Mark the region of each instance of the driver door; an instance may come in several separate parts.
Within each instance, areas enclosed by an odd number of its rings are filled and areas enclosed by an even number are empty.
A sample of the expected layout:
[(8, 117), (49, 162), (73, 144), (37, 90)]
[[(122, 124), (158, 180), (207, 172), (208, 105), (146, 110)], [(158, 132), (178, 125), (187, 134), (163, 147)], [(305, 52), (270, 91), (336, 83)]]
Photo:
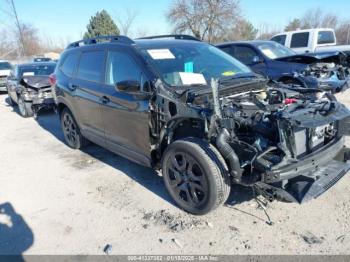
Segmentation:
[(148, 166), (150, 165), (150, 147), (149, 124), (149, 100), (145, 97), (134, 95), (116, 90), (116, 83), (124, 81), (130, 81), (139, 82), (141, 86), (149, 82), (145, 81), (145, 74), (142, 72), (141, 67), (132, 53), (126, 50), (115, 47), (114, 49), (109, 49), (106, 64), (106, 70), (105, 85), (103, 97), (102, 111), (102, 115), (107, 147), (108, 149), (133, 161)]

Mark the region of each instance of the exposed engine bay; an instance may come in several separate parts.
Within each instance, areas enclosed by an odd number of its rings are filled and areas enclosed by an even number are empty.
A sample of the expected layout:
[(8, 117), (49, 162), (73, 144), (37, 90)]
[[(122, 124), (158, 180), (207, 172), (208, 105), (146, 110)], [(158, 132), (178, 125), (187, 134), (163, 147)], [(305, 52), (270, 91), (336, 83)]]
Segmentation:
[[(233, 183), (256, 187), (270, 199), (281, 199), (287, 201), (302, 202), (315, 197), (325, 191), (328, 186), (342, 177), (350, 168), (345, 155), (342, 151), (344, 144), (343, 136), (347, 134), (350, 112), (345, 106), (338, 102), (332, 94), (311, 89), (294, 87), (290, 85), (269, 86), (263, 85), (257, 85), (253, 88), (245, 88), (235, 92), (222, 86), (218, 82), (212, 81), (212, 94), (204, 94), (200, 91), (185, 91), (186, 101), (190, 108), (197, 110), (204, 122), (192, 120), (185, 123), (167, 125), (171, 132), (167, 138), (169, 141), (191, 133), (195, 136), (200, 136), (209, 141), (216, 146), (228, 166)], [(181, 110), (182, 104), (177, 104), (170, 102), (162, 114), (164, 117), (168, 114), (174, 118), (178, 118), (180, 114), (187, 113), (189, 118), (193, 112), (186, 109)], [(322, 182), (322, 188), (312, 189), (316, 182)], [(343, 155), (341, 161), (332, 160), (339, 154)], [(328, 167), (333, 167), (332, 175), (328, 176)], [(292, 189), (297, 192), (288, 192)], [(181, 114), (182, 119), (186, 116)]]
[(346, 90), (349, 86), (350, 79), (349, 62), (347, 57), (344, 53), (340, 52), (335, 52), (331, 53), (307, 54), (288, 57), (277, 59), (281, 61), (286, 61), (296, 63), (305, 64), (305, 69), (300, 72), (295, 72), (294, 78), (305, 85), (309, 87), (316, 87), (325, 91), (331, 91), (334, 93)]

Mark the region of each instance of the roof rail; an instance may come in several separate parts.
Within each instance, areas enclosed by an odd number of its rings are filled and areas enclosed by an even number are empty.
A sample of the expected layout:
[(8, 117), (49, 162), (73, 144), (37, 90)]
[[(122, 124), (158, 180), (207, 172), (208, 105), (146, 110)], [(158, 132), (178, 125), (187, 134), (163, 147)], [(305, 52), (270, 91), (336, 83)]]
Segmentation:
[[(92, 38), (84, 39), (72, 43), (67, 46), (67, 48), (72, 48), (81, 46), (85, 45), (89, 45), (96, 44), (100, 42), (118, 42), (130, 45), (135, 43), (135, 42), (128, 37), (126, 36), (114, 36), (110, 35), (112, 36), (100, 36)], [(99, 40), (105, 40), (103, 41), (97, 41)]]
[(168, 34), (170, 35), (165, 35), (153, 36), (137, 38), (138, 39), (140, 40), (145, 39), (156, 39), (167, 38), (171, 38), (179, 40), (188, 40), (197, 41), (201, 42), (201, 40), (193, 36), (188, 35), (176, 34)]

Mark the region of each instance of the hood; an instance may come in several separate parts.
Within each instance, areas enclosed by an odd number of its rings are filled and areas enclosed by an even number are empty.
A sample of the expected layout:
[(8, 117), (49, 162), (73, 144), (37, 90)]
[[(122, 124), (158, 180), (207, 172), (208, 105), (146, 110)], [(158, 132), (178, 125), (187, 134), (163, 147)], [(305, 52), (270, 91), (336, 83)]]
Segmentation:
[(0, 76), (9, 76), (10, 75), (10, 71), (12, 70), (0, 70)]
[(324, 52), (322, 53), (308, 53), (300, 55), (289, 56), (275, 59), (277, 61), (290, 62), (294, 63), (307, 64), (311, 64), (321, 62), (330, 63), (343, 64), (347, 63), (347, 57), (344, 53), (340, 52)]
[(49, 77), (50, 76), (26, 76), (21, 79), (20, 83), (25, 86), (32, 89), (39, 89), (50, 86)]

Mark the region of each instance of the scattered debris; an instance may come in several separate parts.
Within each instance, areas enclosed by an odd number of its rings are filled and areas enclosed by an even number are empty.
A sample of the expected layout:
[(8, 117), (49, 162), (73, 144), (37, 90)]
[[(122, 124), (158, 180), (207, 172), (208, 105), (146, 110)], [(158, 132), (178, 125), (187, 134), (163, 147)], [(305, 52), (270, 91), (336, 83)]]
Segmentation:
[(336, 240), (336, 242), (338, 242), (343, 243), (345, 239), (346, 236), (344, 235), (339, 236)]
[(183, 247), (181, 243), (179, 242), (180, 241), (174, 238), (172, 240), (173, 244), (174, 243), (180, 248), (182, 249)]
[(210, 222), (206, 222), (207, 226), (211, 228), (214, 228), (214, 225)]
[(229, 226), (229, 228), (230, 230), (235, 232), (238, 233), (239, 233), (239, 229), (238, 228), (233, 226)]
[(324, 237), (320, 237), (320, 238), (316, 236), (312, 233), (310, 232), (306, 232), (306, 234), (302, 235), (300, 235), (305, 242), (311, 245), (314, 244), (319, 244), (323, 243), (324, 239)]
[(112, 245), (108, 244), (104, 247), (103, 252), (106, 253), (108, 255), (110, 255), (111, 254), (113, 249)]
[(147, 221), (153, 221), (154, 224), (159, 225), (165, 225), (170, 231), (175, 232), (179, 232), (185, 230), (192, 229), (192, 228), (205, 225), (205, 222), (203, 221), (186, 214), (182, 215), (175, 216), (171, 214), (165, 210), (160, 210), (160, 211), (153, 213), (154, 212), (146, 213), (144, 214), (143, 219)]

